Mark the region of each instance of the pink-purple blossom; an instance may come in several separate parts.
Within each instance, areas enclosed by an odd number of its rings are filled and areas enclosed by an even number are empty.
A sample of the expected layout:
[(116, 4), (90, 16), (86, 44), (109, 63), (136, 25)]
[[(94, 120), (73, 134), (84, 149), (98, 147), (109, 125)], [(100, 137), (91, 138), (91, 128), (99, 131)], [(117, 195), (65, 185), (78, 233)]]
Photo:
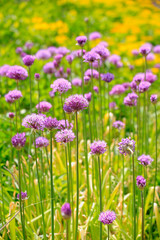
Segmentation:
[(144, 177), (142, 176), (137, 176), (136, 181), (136, 183), (139, 189), (142, 190), (144, 189), (146, 185), (146, 181)]
[(105, 226), (107, 224), (108, 225), (112, 223), (114, 223), (112, 222), (116, 219), (116, 215), (114, 211), (111, 211), (109, 210), (105, 212), (101, 212), (99, 216), (99, 221), (103, 223)]
[(11, 139), (13, 147), (14, 147), (19, 150), (23, 147), (24, 147), (24, 146), (26, 142), (26, 137), (24, 132), (22, 133), (18, 133), (11, 138), (13, 139)]
[(71, 90), (71, 83), (67, 80), (63, 78), (60, 78), (56, 80), (52, 83), (54, 84), (51, 84), (51, 88), (53, 89), (53, 92), (59, 92), (61, 94), (67, 92), (70, 88)]
[(82, 96), (84, 95), (82, 95), (74, 94), (76, 95), (72, 95), (66, 99), (65, 104), (71, 108), (72, 110), (72, 112), (77, 112), (87, 108), (89, 104), (87, 100)]
[(49, 144), (49, 140), (47, 138), (43, 137), (38, 137), (38, 139), (37, 137), (35, 141), (36, 147), (37, 148), (47, 147)]
[(75, 136), (75, 135), (72, 130), (68, 129), (63, 129), (65, 130), (58, 131), (55, 135), (56, 142), (65, 143), (63, 144), (70, 142), (72, 142), (74, 140)]
[(94, 141), (91, 145), (90, 147), (91, 151), (90, 153), (93, 155), (97, 155), (104, 154), (106, 152), (107, 144), (105, 141), (97, 140), (99, 141)]

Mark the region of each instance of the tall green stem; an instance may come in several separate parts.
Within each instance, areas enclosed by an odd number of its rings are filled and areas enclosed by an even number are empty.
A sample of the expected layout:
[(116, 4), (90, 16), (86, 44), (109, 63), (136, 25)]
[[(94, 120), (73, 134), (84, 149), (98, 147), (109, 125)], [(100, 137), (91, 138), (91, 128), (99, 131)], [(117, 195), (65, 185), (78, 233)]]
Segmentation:
[(75, 240), (77, 240), (78, 230), (78, 220), (79, 204), (79, 169), (78, 154), (78, 120), (77, 111), (76, 113), (76, 168), (77, 180), (76, 178), (77, 182), (77, 195), (76, 210), (76, 223), (75, 236)]
[[(109, 168), (111, 168), (111, 154), (110, 139), (110, 118), (109, 103), (109, 84), (107, 84), (107, 88), (108, 100), (108, 119), (109, 129), (108, 140), (109, 152), (109, 156), (108, 154), (109, 158)], [(111, 194), (111, 175), (109, 172), (109, 194)]]
[(32, 88), (31, 75), (31, 69), (29, 66), (28, 71), (29, 69), (29, 75), (30, 89), (30, 115), (32, 112)]
[[(102, 199), (101, 184), (101, 169), (100, 162), (100, 158), (98, 155), (98, 159), (99, 173), (99, 186), (100, 200), (100, 214), (102, 211)], [(100, 220), (100, 240), (102, 240), (102, 223)]]
[(53, 164), (52, 159), (52, 131), (50, 131), (50, 171), (51, 187), (51, 219), (52, 235), (52, 240), (54, 240), (54, 192), (53, 177), (53, 172), (52, 168)]
[(144, 240), (144, 204), (143, 191), (141, 191), (141, 195), (142, 205), (142, 240)]
[(108, 240), (109, 240), (109, 223), (108, 225)]
[(67, 147), (65, 144), (65, 153), (66, 161), (66, 165), (67, 179), (67, 200), (69, 204), (70, 202), (70, 187), (69, 178), (68, 165), (67, 152)]
[(135, 176), (134, 161), (134, 154), (132, 154), (132, 166), (133, 170), (132, 168), (133, 172), (133, 239), (136, 240), (136, 220), (135, 205)]

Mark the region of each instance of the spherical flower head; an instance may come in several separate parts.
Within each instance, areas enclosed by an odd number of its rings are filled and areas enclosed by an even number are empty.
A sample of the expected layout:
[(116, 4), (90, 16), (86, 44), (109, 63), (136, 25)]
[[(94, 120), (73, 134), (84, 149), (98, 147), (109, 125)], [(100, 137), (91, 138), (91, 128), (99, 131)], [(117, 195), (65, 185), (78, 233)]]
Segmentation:
[(72, 81), (72, 85), (77, 86), (82, 86), (82, 80), (79, 78), (74, 78)]
[(43, 101), (41, 102), (36, 105), (36, 109), (40, 111), (40, 113), (48, 112), (51, 108), (52, 106), (49, 102)]
[(90, 148), (91, 150), (90, 154), (96, 155), (100, 155), (105, 153), (106, 151), (107, 143), (104, 141), (97, 140), (99, 141), (95, 141), (91, 144)]
[(151, 95), (150, 100), (153, 104), (156, 104), (157, 102), (157, 96), (158, 95), (155, 94)]
[(132, 53), (134, 56), (138, 56), (139, 55), (139, 51), (135, 49), (133, 51), (132, 49)]
[(124, 128), (125, 126), (125, 124), (121, 121), (115, 121), (112, 126), (117, 129), (120, 130)]
[(158, 63), (154, 65), (154, 68), (160, 69), (160, 64)]
[(87, 108), (89, 104), (87, 100), (82, 96), (84, 95), (80, 95), (76, 94), (74, 95), (73, 95), (69, 97), (66, 99), (65, 104), (71, 108), (72, 110), (72, 112), (77, 112)]
[(68, 56), (67, 54), (66, 59), (70, 65), (72, 63), (74, 59), (74, 55), (72, 54), (69, 55)]
[(84, 57), (84, 62), (94, 63), (92, 62), (99, 60), (100, 58), (99, 54), (98, 54), (93, 51), (89, 51), (91, 52), (87, 52), (84, 56), (83, 59)]
[(75, 56), (79, 58), (85, 55), (86, 54), (86, 50), (83, 49), (83, 52), (80, 48), (80, 50), (78, 50), (75, 52)]
[(105, 60), (110, 56), (110, 54), (109, 50), (101, 45), (99, 45), (97, 46), (91, 50), (94, 51), (98, 54), (99, 54), (102, 59)]
[(60, 47), (57, 49), (57, 53), (62, 55), (63, 56), (64, 56), (70, 52), (70, 50), (65, 47)]
[(130, 83), (128, 82), (124, 82), (126, 83), (122, 83), (122, 84), (126, 91), (127, 90), (130, 88)]
[(133, 77), (133, 81), (137, 83), (135, 84), (138, 84), (142, 81), (144, 81), (144, 73), (138, 73)]
[(137, 176), (136, 181), (136, 183), (139, 189), (142, 190), (144, 189), (146, 185), (146, 181), (144, 177), (142, 176)]
[(18, 81), (19, 80), (24, 80), (28, 77), (28, 73), (25, 68), (24, 68), (20, 66), (14, 65), (16, 66), (11, 66), (8, 71), (6, 76), (10, 78), (10, 79), (14, 79)]
[[(27, 199), (28, 199), (27, 192), (25, 191), (26, 192), (21, 192), (21, 199), (23, 201)], [(18, 193), (17, 196), (18, 201), (20, 197), (20, 196)]]
[(49, 144), (49, 140), (47, 138), (43, 137), (38, 137), (38, 139), (37, 137), (35, 141), (36, 147), (37, 148), (47, 147)]
[(87, 100), (89, 103), (91, 101), (92, 93), (90, 92), (85, 94), (84, 95), (84, 96)]
[(84, 76), (84, 84), (88, 84), (88, 82), (89, 82), (91, 78), (88, 76)]
[(67, 114), (71, 114), (72, 113), (72, 109), (70, 107), (65, 104), (64, 103), (63, 109)]
[(51, 88), (53, 89), (53, 92), (59, 92), (60, 94), (61, 96), (61, 94), (67, 92), (70, 88), (71, 90), (71, 83), (67, 80), (63, 78), (60, 78), (56, 80), (52, 83), (54, 84), (51, 84)]
[(19, 54), (20, 54), (24, 51), (23, 50), (21, 47), (17, 47), (16, 49), (16, 53)]
[(53, 97), (54, 99), (55, 93), (54, 91), (50, 91), (49, 94), (49, 95), (52, 99)]
[(44, 124), (45, 128), (46, 128), (51, 131), (51, 130), (56, 129), (57, 129), (59, 122), (56, 118), (48, 117), (46, 117), (44, 121)]
[(53, 46), (49, 46), (51, 47), (48, 47), (48, 50), (51, 54), (53, 56), (56, 54), (57, 50), (57, 48)]
[(29, 67), (33, 64), (35, 60), (35, 56), (29, 55), (25, 55), (27, 56), (23, 57), (23, 61), (24, 65), (25, 65)]
[(95, 40), (101, 38), (101, 34), (98, 32), (92, 32), (91, 34), (90, 32), (89, 39), (90, 40)]
[(10, 67), (10, 66), (6, 64), (1, 67), (0, 68), (0, 76), (5, 77), (7, 76), (7, 73)]
[(69, 203), (66, 203), (62, 205), (61, 209), (61, 213), (62, 217), (66, 220), (70, 218), (71, 216), (71, 208)]
[(151, 72), (146, 72), (146, 81), (147, 81), (152, 84), (154, 82), (157, 80), (157, 75), (156, 75)]
[(139, 85), (139, 92), (142, 93), (147, 91), (151, 85), (152, 84), (146, 81), (142, 81)]
[(67, 129), (63, 129), (65, 130), (58, 131), (55, 136), (56, 142), (61, 142), (59, 143), (65, 144), (69, 142), (72, 142), (74, 140), (75, 136), (75, 135), (72, 130)]
[(40, 60), (41, 59), (46, 60), (50, 58), (51, 58), (51, 54), (50, 51), (49, 51), (46, 49), (40, 49), (36, 54), (36, 58)]
[(62, 54), (58, 54), (54, 56), (54, 60), (58, 63), (60, 63), (63, 57), (63, 55)]
[(13, 136), (11, 140), (12, 142), (13, 147), (14, 147), (19, 150), (23, 147), (24, 147), (26, 140), (25, 133), (18, 133), (14, 136)]
[(97, 46), (102, 46), (106, 48), (110, 45), (105, 41), (101, 41)]
[(109, 58), (109, 62), (115, 65), (121, 60), (121, 57), (115, 54), (111, 55)]
[(94, 77), (92, 78), (98, 79), (99, 77), (99, 72), (97, 70), (93, 69), (87, 69), (84, 75), (90, 77), (88, 78)]
[(28, 50), (30, 50), (33, 46), (34, 45), (31, 41), (27, 41), (25, 44), (25, 48)]
[(40, 80), (40, 74), (39, 73), (35, 73), (34, 77), (36, 81), (37, 79), (37, 81)]
[(22, 126), (27, 127), (25, 128), (30, 128), (34, 130), (42, 130), (43, 132), (45, 125), (44, 126), (45, 116), (41, 114), (37, 114), (33, 113), (34, 114), (28, 115), (24, 118), (22, 122)]
[(153, 49), (153, 52), (159, 54), (160, 52), (160, 45), (156, 45)]
[(136, 106), (137, 104), (137, 99), (131, 99), (129, 95), (127, 95), (124, 99), (124, 105), (132, 107), (132, 106)]
[(114, 102), (110, 102), (109, 104), (109, 108), (112, 109), (116, 109), (117, 108), (117, 104)]
[(134, 65), (129, 64), (128, 66), (131, 71), (134, 69)]
[(119, 60), (116, 64), (116, 67), (119, 68), (123, 67), (123, 63), (120, 61)]
[(135, 142), (133, 139), (132, 141), (130, 137), (128, 138), (122, 139), (121, 142), (118, 143), (119, 147), (118, 148), (120, 153), (125, 155), (129, 155), (134, 153), (135, 151)]
[(110, 82), (113, 80), (114, 80), (114, 75), (113, 74), (108, 72), (109, 73), (103, 74), (101, 74), (101, 79), (104, 81), (109, 83)]
[(81, 47), (83, 47), (85, 44), (87, 40), (87, 37), (85, 36), (79, 36), (76, 38), (77, 44), (78, 45)]
[(144, 44), (144, 45), (140, 47), (139, 51), (143, 56), (147, 56), (151, 51), (151, 46), (147, 44)]
[(69, 130), (73, 129), (73, 124), (68, 122), (68, 120), (59, 120), (58, 123), (57, 129), (62, 130), (69, 129), (67, 130), (71, 129)]
[(138, 158), (139, 164), (144, 165), (142, 166), (147, 166), (151, 164), (153, 161), (153, 159), (148, 155), (142, 154), (144, 155), (139, 156)]
[(153, 53), (149, 53), (146, 57), (147, 61), (153, 61), (155, 59), (155, 55)]
[(9, 112), (8, 117), (11, 119), (13, 119), (15, 115), (13, 112)]
[(13, 91), (9, 91), (5, 96), (5, 98), (6, 102), (11, 103), (15, 102), (17, 100), (22, 97), (22, 95), (21, 91), (17, 90), (11, 90)]
[(99, 221), (103, 223), (105, 226), (107, 224), (108, 225), (112, 223), (114, 223), (112, 222), (116, 219), (116, 215), (114, 211), (111, 211), (109, 210), (105, 212), (101, 212), (99, 216)]
[(109, 94), (112, 95), (119, 95), (125, 92), (126, 89), (125, 89), (123, 85), (118, 84), (116, 85), (112, 88), (112, 89)]
[(137, 100), (138, 99), (138, 95), (136, 93), (132, 92), (133, 93), (129, 93), (128, 96), (131, 100)]
[(49, 74), (53, 74), (55, 71), (53, 64), (53, 62), (50, 62), (46, 63), (43, 67), (43, 69), (44, 73)]
[(98, 86), (94, 86), (93, 89), (96, 93), (99, 93), (99, 89)]

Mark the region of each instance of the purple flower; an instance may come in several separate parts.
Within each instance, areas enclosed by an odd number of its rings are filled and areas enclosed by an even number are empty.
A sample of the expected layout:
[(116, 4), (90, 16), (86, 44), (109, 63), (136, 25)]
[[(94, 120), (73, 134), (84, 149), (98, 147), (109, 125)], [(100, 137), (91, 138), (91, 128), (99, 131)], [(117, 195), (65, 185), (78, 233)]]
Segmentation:
[(117, 107), (116, 103), (114, 102), (110, 102), (109, 104), (109, 108), (112, 109), (116, 109)]
[(132, 49), (132, 54), (135, 56), (139, 55), (139, 51), (135, 49), (133, 51)]
[(57, 48), (53, 46), (49, 46), (51, 47), (48, 47), (48, 50), (53, 57), (56, 53), (57, 51)]
[(129, 64), (128, 66), (130, 70), (133, 70), (134, 69), (134, 65)]
[(101, 221), (104, 225), (114, 223), (112, 222), (116, 219), (116, 215), (114, 211), (111, 211), (109, 210), (105, 212), (101, 212), (99, 216), (99, 221)]
[[(28, 198), (26, 190), (25, 192), (21, 192), (21, 200), (23, 201), (27, 199)], [(17, 198), (19, 201), (20, 194), (17, 194)]]
[(90, 77), (88, 76), (84, 76), (84, 83), (87, 84), (88, 84), (89, 80), (90, 82)]
[(79, 36), (76, 38), (77, 44), (78, 45), (81, 47), (83, 47), (85, 44), (87, 40), (87, 37), (85, 36)]
[(133, 81), (136, 82), (138, 84), (142, 81), (144, 81), (144, 73), (138, 73), (134, 76)]
[(70, 130), (73, 128), (73, 124), (68, 122), (68, 120), (64, 121), (66, 120), (59, 120), (58, 123), (57, 129), (62, 130), (69, 129), (67, 130), (71, 129)]
[(146, 81), (147, 81), (152, 84), (154, 82), (157, 80), (157, 76), (151, 72), (146, 72)]
[(0, 76), (6, 77), (7, 75), (7, 73), (10, 67), (10, 66), (6, 64), (1, 67), (0, 68)]
[(96, 86), (94, 86), (93, 89), (96, 93), (99, 93), (99, 88)]
[(99, 54), (95, 53), (94, 51), (89, 51), (91, 52), (87, 52), (84, 56), (83, 59), (84, 57), (84, 62), (88, 62), (93, 63), (95, 61), (99, 60), (100, 58)]
[(66, 143), (70, 142), (74, 140), (75, 136), (72, 130), (64, 129), (65, 130), (58, 131), (55, 136), (56, 142)]
[(121, 60), (121, 57), (115, 54), (111, 55), (109, 58), (109, 62), (115, 65)]
[(72, 113), (72, 109), (68, 106), (65, 104), (64, 103), (63, 109), (65, 112), (69, 114)]
[(146, 181), (144, 177), (142, 176), (137, 176), (136, 181), (136, 183), (139, 189), (142, 190), (143, 190), (146, 185)]
[(36, 147), (36, 148), (47, 147), (49, 144), (49, 140), (47, 138), (43, 137), (38, 137), (38, 139), (37, 137), (35, 141)]
[(34, 77), (36, 81), (37, 79), (37, 82), (40, 78), (40, 74), (39, 73), (35, 73)]
[(126, 91), (127, 90), (128, 90), (130, 86), (130, 83), (128, 82), (124, 82), (126, 83), (122, 83), (122, 84)]
[(96, 46), (102, 46), (106, 48), (108, 47), (108, 43), (106, 41), (102, 41)]
[(74, 78), (72, 81), (72, 85), (77, 86), (82, 86), (82, 80), (79, 78)]
[(17, 90), (11, 90), (13, 91), (9, 91), (5, 96), (5, 98), (6, 102), (11, 103), (13, 103), (17, 100), (22, 97), (22, 95), (21, 91)]
[(84, 56), (86, 52), (87, 51), (83, 49), (83, 52), (80, 48), (80, 50), (77, 50), (75, 53), (76, 57), (80, 57), (78, 58), (82, 57), (82, 53), (83, 53), (83, 57)]
[(23, 57), (23, 61), (24, 65), (25, 65), (29, 67), (33, 64), (35, 60), (35, 56), (29, 55), (27, 55)]
[(85, 94), (84, 93), (84, 97), (88, 100), (89, 103), (91, 101), (92, 93), (90, 92)]
[(45, 119), (44, 115), (40, 114), (36, 114), (34, 113), (30, 115), (28, 115), (24, 118), (22, 122), (22, 126), (27, 127), (25, 128), (30, 128), (34, 130), (41, 130), (43, 131), (45, 126), (44, 123)]
[(136, 106), (137, 104), (137, 98), (136, 100), (133, 96), (132, 98), (132, 94), (130, 98), (130, 96), (129, 93), (124, 99), (124, 104), (127, 106)]
[(68, 55), (66, 57), (66, 59), (70, 65), (74, 59), (74, 58), (73, 54)]
[(24, 147), (26, 140), (25, 133), (24, 132), (22, 133), (18, 133), (14, 136), (13, 136), (11, 140), (12, 142), (13, 147), (14, 147), (19, 150), (23, 147)]
[(123, 67), (123, 63), (120, 61), (119, 60), (116, 64), (117, 68), (119, 68)]
[(20, 66), (14, 65), (16, 66), (11, 66), (8, 71), (6, 76), (10, 78), (10, 79), (14, 79), (18, 81), (19, 80), (24, 80), (28, 77), (28, 73), (25, 68), (24, 68)]
[(114, 80), (114, 75), (113, 74), (108, 72), (109, 73), (103, 74), (101, 74), (101, 79), (104, 81), (109, 83), (110, 82), (113, 80)]
[(134, 153), (135, 149), (135, 142), (133, 139), (132, 141), (130, 137), (128, 138), (122, 139), (121, 142), (118, 143), (119, 147), (118, 148), (120, 153), (126, 155), (128, 154), (129, 155)]
[(118, 84), (116, 85), (115, 85), (112, 89), (109, 94), (112, 95), (119, 95), (125, 92), (125, 89), (123, 85)]
[(158, 45), (154, 47), (153, 50), (154, 53), (158, 53), (159, 55), (160, 51), (160, 45)]
[(139, 50), (139, 51), (143, 56), (147, 56), (150, 52), (151, 50), (151, 46), (149, 44), (145, 44), (141, 46)]
[(138, 95), (136, 93), (132, 92), (133, 93), (129, 93), (128, 96), (131, 100), (137, 100), (138, 99)]
[(17, 47), (16, 49), (16, 53), (19, 54), (20, 54), (24, 51), (23, 50), (21, 47)]
[(156, 58), (155, 57), (153, 53), (149, 53), (146, 58), (148, 61), (152, 61)]
[(13, 112), (9, 112), (8, 117), (11, 119), (13, 119), (15, 115)]
[(124, 128), (125, 126), (125, 124), (121, 121), (115, 121), (112, 126), (117, 129), (120, 130)]
[(153, 159), (148, 155), (142, 154), (144, 155), (139, 156), (138, 158), (139, 164), (146, 166), (151, 164), (153, 161)]
[(89, 77), (90, 78), (91, 78), (93, 74), (93, 78), (98, 79), (99, 77), (99, 72), (97, 70), (93, 69), (94, 70), (89, 69), (87, 70), (86, 71), (84, 75)]
[(154, 65), (154, 68), (160, 69), (160, 64), (158, 63)]
[(26, 49), (30, 50), (32, 48), (34, 44), (31, 42), (29, 41), (25, 43), (25, 45)]
[(101, 60), (106, 60), (110, 55), (110, 54), (109, 50), (101, 45), (99, 45), (97, 46), (91, 50), (94, 51), (98, 54), (99, 54), (99, 56), (103, 59)]
[(54, 91), (50, 91), (49, 94), (51, 98), (54, 98), (55, 94)]
[(92, 32), (91, 34), (90, 32), (89, 39), (89, 40), (93, 40), (101, 38), (101, 34), (98, 32)]
[(88, 102), (83, 96), (84, 95), (80, 95), (77, 94), (73, 95), (67, 98), (65, 102), (65, 104), (71, 108), (73, 113), (74, 112), (80, 111), (88, 107), (89, 103)]
[(157, 96), (158, 95), (155, 94), (151, 95), (150, 100), (153, 104), (156, 104), (157, 102)]
[(91, 150), (90, 154), (97, 155), (104, 154), (106, 151), (107, 143), (104, 141), (103, 141), (97, 140), (99, 141), (95, 141), (91, 144), (90, 148)]
[(71, 83), (67, 80), (63, 78), (60, 78), (56, 80), (52, 83), (54, 84), (51, 84), (51, 88), (53, 89), (53, 92), (59, 92), (61, 94), (67, 92), (70, 88), (71, 90)]
[(57, 50), (57, 54), (62, 54), (60, 55), (64, 56), (70, 52), (70, 50), (69, 50), (65, 47), (59, 47)]
[(54, 60), (59, 64), (61, 61), (63, 57), (63, 55), (61, 54), (57, 54), (56, 56), (55, 54)]
[(49, 74), (53, 74), (55, 71), (53, 64), (53, 62), (50, 62), (46, 63), (43, 67), (43, 69), (44, 73)]
[(139, 92), (142, 93), (148, 90), (151, 85), (152, 84), (146, 81), (142, 81), (139, 85)]
[(48, 112), (52, 106), (49, 102), (43, 101), (41, 102), (40, 102), (36, 105), (36, 109), (40, 111), (41, 113), (44, 112)]
[(70, 218), (71, 216), (71, 208), (69, 203), (66, 203), (62, 205), (61, 209), (61, 213), (62, 217), (66, 220)]
[(50, 130), (57, 129), (59, 122), (56, 118), (48, 117), (46, 117), (44, 121), (44, 124), (45, 128), (49, 129)]
[(51, 54), (50, 51), (49, 51), (46, 49), (40, 49), (36, 54), (36, 58), (40, 60), (41, 59), (46, 60), (50, 58), (51, 58)]

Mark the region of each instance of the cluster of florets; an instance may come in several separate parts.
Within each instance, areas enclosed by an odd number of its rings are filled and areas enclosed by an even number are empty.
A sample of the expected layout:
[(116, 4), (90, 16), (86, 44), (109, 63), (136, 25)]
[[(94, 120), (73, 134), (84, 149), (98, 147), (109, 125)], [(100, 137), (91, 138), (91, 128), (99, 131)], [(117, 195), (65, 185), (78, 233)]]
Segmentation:
[(114, 211), (111, 211), (109, 210), (105, 212), (101, 212), (99, 216), (99, 221), (101, 221), (105, 226), (107, 224), (108, 225), (112, 223), (114, 223), (112, 222), (116, 219), (116, 215)]
[(75, 135), (72, 130), (67, 129), (63, 129), (65, 130), (58, 131), (55, 135), (56, 142), (64, 143), (65, 144), (74, 140), (75, 136)]
[(13, 103), (17, 100), (22, 97), (22, 95), (21, 91), (17, 90), (11, 90), (13, 91), (9, 91), (5, 96), (5, 98), (6, 102), (11, 103)]
[(61, 130), (68, 129), (73, 129), (73, 124), (68, 122), (68, 120), (59, 120), (58, 123), (57, 129)]
[(153, 161), (153, 159), (148, 155), (142, 154), (144, 155), (139, 156), (138, 158), (139, 164), (146, 166), (151, 164)]
[(36, 109), (39, 110), (40, 113), (48, 112), (52, 106), (49, 102), (43, 101), (41, 102), (40, 102), (36, 105)]
[(103, 74), (101, 74), (101, 79), (104, 81), (109, 83), (110, 82), (113, 80), (114, 80), (114, 75), (113, 74), (108, 72), (109, 73)]
[(112, 126), (117, 129), (120, 130), (124, 128), (125, 126), (125, 124), (121, 121), (115, 121)]
[(126, 90), (124, 86), (120, 84), (116, 84), (118, 85), (113, 86), (112, 90), (108, 93), (111, 95), (119, 95), (125, 92), (125, 90)]
[(20, 66), (18, 66), (14, 65), (16, 66), (11, 66), (8, 70), (6, 76), (10, 78), (10, 79), (14, 79), (18, 81), (19, 80), (24, 80), (28, 77), (28, 73), (26, 69)]
[(23, 147), (24, 147), (26, 140), (25, 133), (18, 133), (14, 136), (13, 136), (11, 140), (12, 142), (13, 147), (14, 147), (19, 150)]
[(44, 120), (44, 124), (45, 128), (51, 131), (51, 130), (56, 129), (57, 129), (59, 122), (56, 118), (48, 117), (47, 116)]
[(36, 147), (36, 148), (47, 147), (49, 144), (49, 142), (47, 138), (43, 137), (38, 137), (38, 139), (37, 137), (35, 141)]
[(94, 141), (91, 145), (90, 147), (91, 151), (90, 153), (94, 155), (98, 155), (103, 154), (106, 152), (107, 145), (108, 144), (104, 141), (97, 140), (99, 141)]
[(24, 65), (28, 66), (29, 67), (33, 64), (36, 58), (34, 58), (36, 57), (31, 55), (27, 55), (23, 57), (23, 61)]
[(68, 91), (70, 88), (71, 90), (71, 83), (67, 80), (63, 78), (60, 78), (56, 80), (52, 83), (54, 84), (51, 84), (51, 88), (53, 89), (53, 92), (59, 92), (61, 94)]
[(73, 95), (67, 98), (65, 102), (65, 104), (71, 108), (72, 110), (72, 112), (77, 112), (82, 110), (88, 107), (89, 103), (88, 102), (83, 96), (84, 95), (80, 95), (77, 94)]
[(136, 183), (139, 189), (142, 190), (144, 189), (146, 185), (146, 181), (144, 177), (142, 176), (137, 176), (136, 181)]
[(70, 218), (71, 216), (71, 208), (69, 203), (66, 203), (62, 205), (61, 209), (61, 213), (62, 217), (66, 220)]
[(41, 114), (37, 114), (33, 113), (34, 114), (28, 115), (24, 118), (22, 122), (22, 126), (27, 127), (25, 128), (30, 128), (34, 130), (42, 130), (43, 132), (45, 125), (44, 126), (45, 116)]
[[(21, 192), (21, 200), (23, 201), (29, 198), (28, 197), (26, 190), (25, 192)], [(17, 194), (17, 198), (19, 201), (20, 195), (20, 194)]]
[(129, 93), (124, 99), (124, 104), (127, 106), (136, 106), (137, 105), (137, 101), (138, 95), (137, 94), (133, 92), (134, 93)]
[(157, 96), (158, 95), (155, 94), (151, 95), (150, 100), (153, 104), (156, 104), (157, 102)]
[(128, 138), (122, 139), (120, 143), (119, 141), (119, 148), (118, 148), (120, 153), (126, 155), (128, 154), (129, 155), (134, 153), (135, 149), (135, 142), (133, 139), (132, 141), (130, 137)]

